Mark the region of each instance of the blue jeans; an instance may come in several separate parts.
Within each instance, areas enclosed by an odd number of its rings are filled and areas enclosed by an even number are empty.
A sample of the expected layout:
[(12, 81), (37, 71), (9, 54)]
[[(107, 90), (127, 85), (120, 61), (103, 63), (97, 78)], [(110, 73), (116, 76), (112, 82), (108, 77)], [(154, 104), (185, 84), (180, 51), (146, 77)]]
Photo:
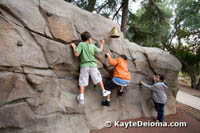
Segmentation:
[(155, 110), (156, 110), (158, 114), (157, 115), (157, 120), (159, 120), (159, 122), (163, 122), (164, 118), (164, 108), (165, 104), (159, 103), (154, 102), (155, 106)]

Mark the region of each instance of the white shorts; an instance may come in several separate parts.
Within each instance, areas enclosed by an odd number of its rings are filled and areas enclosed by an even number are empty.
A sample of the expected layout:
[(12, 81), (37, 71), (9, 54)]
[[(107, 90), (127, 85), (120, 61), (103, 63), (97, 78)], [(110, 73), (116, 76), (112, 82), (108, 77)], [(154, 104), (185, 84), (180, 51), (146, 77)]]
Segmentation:
[(94, 84), (97, 84), (101, 82), (102, 81), (102, 77), (98, 69), (99, 68), (91, 67), (82, 67), (80, 68), (79, 81), (79, 86), (84, 86), (84, 87), (88, 85), (89, 81), (89, 75), (90, 75)]

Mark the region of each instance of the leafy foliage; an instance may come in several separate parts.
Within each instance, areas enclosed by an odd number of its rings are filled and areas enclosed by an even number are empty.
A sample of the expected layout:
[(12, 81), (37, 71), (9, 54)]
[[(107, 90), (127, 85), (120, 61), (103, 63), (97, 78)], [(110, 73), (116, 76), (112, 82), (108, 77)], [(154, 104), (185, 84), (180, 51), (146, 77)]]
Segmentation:
[(97, 0), (66, 0), (64, 1), (69, 2), (81, 8), (91, 12), (97, 12), (95, 13), (100, 14), (108, 18), (111, 18), (111, 15), (117, 11), (117, 8), (116, 8), (121, 2), (121, 0), (105, 0), (101, 3)]
[(172, 13), (170, 9), (166, 7), (168, 3), (165, 1), (161, 1), (149, 0), (147, 1), (143, 1), (142, 4), (142, 8), (135, 14), (137, 15), (133, 14), (130, 13), (129, 19), (128, 38), (132, 41), (133, 41), (143, 46), (151, 46), (161, 47), (162, 41), (164, 41), (166, 40), (168, 35), (169, 35), (170, 25), (170, 18), (172, 17)]
[(191, 77), (192, 81), (192, 88), (196, 88), (200, 87), (200, 86), (196, 85), (197, 83), (196, 78), (200, 73), (200, 22), (200, 2), (195, 0), (185, 0), (183, 1), (176, 1), (176, 5), (174, 23), (173, 22), (174, 27), (171, 40), (174, 38), (177, 38), (177, 44), (174, 44), (170, 42), (168, 42), (168, 47), (170, 47), (171, 51), (171, 53), (175, 55), (182, 62), (183, 66), (183, 71), (188, 72)]

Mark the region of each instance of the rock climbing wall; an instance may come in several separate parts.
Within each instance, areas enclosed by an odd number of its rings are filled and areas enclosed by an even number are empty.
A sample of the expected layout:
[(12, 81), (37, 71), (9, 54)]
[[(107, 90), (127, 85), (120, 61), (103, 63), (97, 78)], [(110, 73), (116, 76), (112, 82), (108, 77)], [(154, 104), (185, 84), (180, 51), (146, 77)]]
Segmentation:
[[(1, 0), (0, 3), (0, 132), (5, 133), (81, 133), (87, 133), (92, 129), (97, 129), (102, 128), (107, 120), (111, 121), (148, 116), (155, 116), (156, 112), (154, 111), (153, 106), (151, 91), (146, 88), (139, 86), (139, 82), (142, 80), (148, 83), (152, 83), (153, 74), (157, 73), (165, 75), (165, 81), (169, 87), (167, 94), (168, 98), (165, 109), (165, 114), (171, 114), (176, 112), (176, 92), (177, 94), (176, 84), (178, 73), (181, 69), (181, 63), (173, 56), (157, 48), (145, 48), (138, 45), (123, 38), (120, 31), (121, 38), (110, 39), (108, 36), (109, 31), (115, 26), (119, 31), (119, 26), (114, 22), (99, 15), (90, 13), (61, 0)], [(109, 67), (104, 55), (108, 52), (115, 58), (120, 54), (126, 54), (128, 57), (128, 63), (132, 78), (129, 86), (125, 94), (121, 98), (117, 94), (117, 89), (113, 90), (111, 97), (112, 101), (111, 107), (101, 107), (102, 95), (99, 87), (94, 87), (91, 81), (85, 92), (85, 105), (79, 105), (76, 101), (76, 97), (79, 93), (78, 83), (79, 67), (79, 59), (73, 55), (73, 52), (69, 42), (80, 40), (80, 33), (87, 31), (92, 33), (94, 42), (98, 47), (98, 40), (105, 38), (104, 51), (97, 56), (98, 67), (104, 79), (107, 80), (112, 77), (112, 68)]]

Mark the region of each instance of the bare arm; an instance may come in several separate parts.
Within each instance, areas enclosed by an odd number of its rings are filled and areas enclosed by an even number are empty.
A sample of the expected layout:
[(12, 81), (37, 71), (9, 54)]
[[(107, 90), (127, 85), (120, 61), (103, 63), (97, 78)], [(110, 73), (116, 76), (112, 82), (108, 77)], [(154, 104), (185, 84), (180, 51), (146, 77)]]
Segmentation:
[(99, 47), (101, 53), (103, 50), (104, 40), (100, 40), (100, 49)]
[(105, 54), (107, 55), (109, 64), (112, 66), (118, 65), (116, 64), (118, 63), (116, 59), (112, 59), (112, 58), (109, 53)]
[(79, 54), (76, 50), (76, 45), (73, 43), (71, 43), (71, 45), (73, 49), (74, 55), (78, 57), (79, 55)]

